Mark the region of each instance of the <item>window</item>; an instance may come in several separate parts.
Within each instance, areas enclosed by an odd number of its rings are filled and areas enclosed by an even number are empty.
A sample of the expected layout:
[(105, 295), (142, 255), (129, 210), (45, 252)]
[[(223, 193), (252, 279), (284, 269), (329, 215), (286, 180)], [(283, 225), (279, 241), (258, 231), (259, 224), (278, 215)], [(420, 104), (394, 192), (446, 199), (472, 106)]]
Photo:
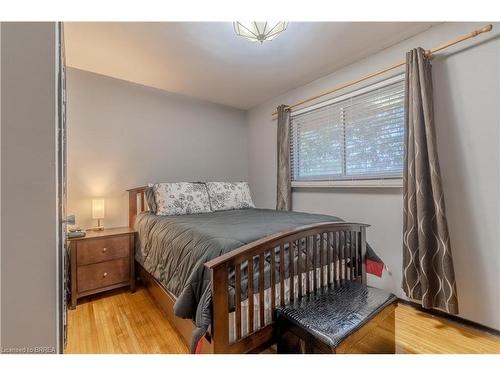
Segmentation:
[(404, 150), (404, 83), (402, 75), (311, 107), (292, 113), (290, 139), (292, 182), (309, 181), (366, 180), (402, 178)]

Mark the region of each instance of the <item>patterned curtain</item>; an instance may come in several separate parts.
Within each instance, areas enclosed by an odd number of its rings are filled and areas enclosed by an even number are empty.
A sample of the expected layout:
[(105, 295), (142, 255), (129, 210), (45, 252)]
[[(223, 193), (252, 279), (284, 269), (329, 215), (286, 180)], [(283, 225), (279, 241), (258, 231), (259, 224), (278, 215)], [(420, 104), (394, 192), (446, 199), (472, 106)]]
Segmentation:
[(458, 306), (454, 271), (439, 166), (434, 125), (431, 65), (422, 48), (418, 48), (407, 53), (406, 60), (405, 170), (404, 176), (403, 269), (402, 288), (410, 299), (421, 301), (423, 308), (439, 308), (449, 313), (458, 314)]
[(290, 164), (290, 141), (289, 137), (290, 129), (290, 109), (285, 105), (280, 105), (277, 109), (278, 116), (277, 121), (277, 199), (276, 210), (291, 210), (291, 187)]

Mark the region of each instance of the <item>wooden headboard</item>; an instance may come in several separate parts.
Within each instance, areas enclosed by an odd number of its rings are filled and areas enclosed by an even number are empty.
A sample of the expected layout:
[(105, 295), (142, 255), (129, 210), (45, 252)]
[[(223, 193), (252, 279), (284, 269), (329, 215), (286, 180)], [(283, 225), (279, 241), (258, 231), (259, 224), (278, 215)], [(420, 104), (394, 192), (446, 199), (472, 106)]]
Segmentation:
[(134, 188), (127, 190), (129, 194), (129, 227), (133, 229), (137, 214), (146, 210), (147, 206), (146, 198), (145, 193), (149, 186), (142, 186), (140, 187)]

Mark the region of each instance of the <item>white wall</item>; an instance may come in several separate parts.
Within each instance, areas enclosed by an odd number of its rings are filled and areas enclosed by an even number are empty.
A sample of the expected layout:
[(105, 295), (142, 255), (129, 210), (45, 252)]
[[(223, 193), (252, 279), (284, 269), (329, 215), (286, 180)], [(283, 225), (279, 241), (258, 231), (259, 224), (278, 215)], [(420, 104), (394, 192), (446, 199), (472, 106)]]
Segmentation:
[(159, 90), (80, 70), (69, 68), (67, 75), (68, 103), (68, 213), (76, 213), (77, 225), (86, 228), (96, 225), (91, 219), (91, 197), (104, 197), (106, 210), (105, 227), (127, 226), (128, 203), (126, 189), (144, 185), (150, 182), (214, 180), (247, 180), (247, 163), (245, 113), (239, 110), (193, 99)]
[[(500, 171), (499, 137), (500, 115), (500, 24), (494, 24), (494, 31), (475, 40), (461, 44), (441, 54), (433, 60), (435, 108), (439, 153), (457, 281), (461, 316), (493, 328), (500, 329), (500, 294), (498, 290), (500, 283), (499, 215)], [(449, 23), (436, 26), (425, 32), (313, 82), (268, 101), (247, 112), (249, 180), (257, 206), (275, 207), (276, 177), (276, 125), (271, 116), (278, 104), (290, 104), (403, 60), (407, 50), (419, 46), (430, 48), (482, 26), (476, 23)], [(294, 210), (338, 215), (348, 220), (370, 223), (367, 238), (391, 270), (380, 279), (369, 277), (370, 284), (391, 290), (401, 297), (402, 259), (402, 190), (397, 188), (358, 189), (336, 188), (302, 189), (294, 189), (293, 202)]]

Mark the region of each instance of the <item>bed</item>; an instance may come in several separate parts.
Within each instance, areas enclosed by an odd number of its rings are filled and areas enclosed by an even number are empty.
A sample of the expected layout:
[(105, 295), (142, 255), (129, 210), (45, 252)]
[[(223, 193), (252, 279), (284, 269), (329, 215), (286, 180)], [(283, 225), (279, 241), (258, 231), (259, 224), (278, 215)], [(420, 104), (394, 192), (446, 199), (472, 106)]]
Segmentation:
[(158, 216), (148, 212), (145, 200), (146, 186), (129, 190), (129, 225), (136, 228), (136, 262), (139, 275), (154, 298), (194, 352), (215, 353), (243, 353), (256, 351), (273, 342), (274, 314), (275, 308), (295, 301), (322, 288), (348, 280), (367, 282), (364, 259), (366, 251), (365, 229), (368, 225), (344, 222), (339, 218), (332, 216), (260, 209), (247, 209), (178, 216)]

